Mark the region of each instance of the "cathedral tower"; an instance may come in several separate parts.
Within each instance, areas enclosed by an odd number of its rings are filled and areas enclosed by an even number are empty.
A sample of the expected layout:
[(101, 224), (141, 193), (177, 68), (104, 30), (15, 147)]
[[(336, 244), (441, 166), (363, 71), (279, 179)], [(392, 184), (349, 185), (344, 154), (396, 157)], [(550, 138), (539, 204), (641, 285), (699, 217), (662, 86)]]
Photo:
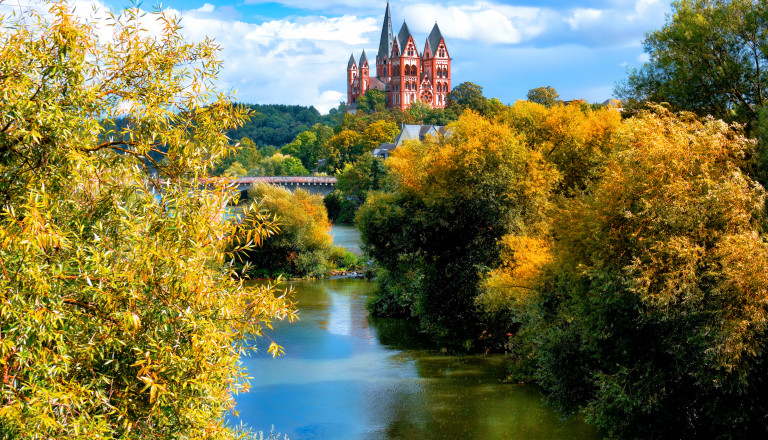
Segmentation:
[(348, 63), (347, 72), (347, 103), (351, 105), (356, 102), (359, 91), (356, 94), (356, 86), (359, 82), (358, 75), (358, 68), (353, 55), (351, 55)]
[(390, 7), (389, 2), (387, 2), (384, 20), (382, 28), (379, 50), (376, 59), (376, 77), (380, 79), (383, 83), (388, 83), (389, 79), (391, 75), (390, 70), (389, 58), (391, 53), (394, 37), (391, 20)]
[(376, 76), (371, 78), (368, 60), (364, 50), (358, 64), (351, 55), (347, 70), (347, 104), (353, 107), (359, 97), (372, 88), (385, 92), (387, 108), (399, 108), (404, 110), (416, 102), (422, 102), (433, 108), (444, 108), (447, 103), (447, 96), (451, 89), (451, 59), (448, 53), (446, 43), (436, 22), (425, 44), (423, 53), (419, 54), (415, 41), (405, 21), (397, 35), (393, 34), (392, 30), (390, 4), (387, 2), (378, 53), (376, 57)]

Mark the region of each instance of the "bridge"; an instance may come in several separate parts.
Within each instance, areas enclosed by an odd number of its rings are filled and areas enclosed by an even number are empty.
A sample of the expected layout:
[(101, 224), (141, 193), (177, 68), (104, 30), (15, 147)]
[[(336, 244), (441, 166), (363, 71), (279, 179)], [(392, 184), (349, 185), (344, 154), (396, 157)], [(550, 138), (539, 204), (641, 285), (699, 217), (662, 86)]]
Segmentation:
[(331, 192), (335, 189), (337, 180), (335, 177), (314, 177), (292, 176), (276, 176), (272, 177), (239, 177), (232, 180), (236, 186), (238, 191), (246, 191), (255, 183), (262, 182), (281, 186), (292, 191), (299, 187), (312, 193), (319, 194), (324, 196)]

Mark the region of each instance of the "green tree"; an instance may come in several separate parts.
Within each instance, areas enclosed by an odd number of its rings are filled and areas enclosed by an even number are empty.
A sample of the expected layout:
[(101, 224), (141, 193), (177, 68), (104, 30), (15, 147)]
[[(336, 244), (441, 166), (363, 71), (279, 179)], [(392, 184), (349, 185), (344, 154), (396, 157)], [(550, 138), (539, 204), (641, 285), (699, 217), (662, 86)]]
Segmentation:
[(759, 108), (765, 104), (765, 67), (768, 63), (768, 42), (764, 37), (768, 28), (768, 3), (764, 0), (677, 0), (672, 5), (672, 12), (663, 28), (649, 33), (644, 42), (645, 50), (650, 56), (650, 61), (641, 68), (633, 70), (627, 79), (616, 87), (617, 96), (641, 102), (648, 101), (669, 103), (675, 110), (687, 110), (702, 116), (710, 115), (730, 121), (750, 122), (756, 119)]
[(249, 138), (242, 138), (234, 147), (229, 155), (221, 159), (212, 169), (211, 174), (215, 176), (228, 175), (233, 175), (232, 173), (243, 172), (237, 175), (247, 176), (247, 171), (257, 166), (263, 157), (257, 145)]
[(364, 202), (368, 191), (375, 191), (381, 189), (384, 177), (386, 171), (383, 164), (383, 160), (372, 155), (369, 154), (361, 156), (354, 164), (347, 164), (344, 169), (337, 173), (337, 188), (349, 197), (353, 197), (360, 203)]
[[(241, 124), (247, 113), (210, 89), (220, 67), (216, 47), (211, 41), (188, 45), (180, 36), (178, 22), (169, 14), (154, 14), (159, 33), (140, 30), (152, 16), (139, 17), (138, 8), (127, 9), (100, 27), (77, 20), (66, 3), (49, 3), (49, 15), (27, 10), (20, 16), (2, 18), (0, 37), (0, 239), (0, 438), (199, 438), (222, 439), (237, 436), (225, 423), (225, 415), (234, 405), (232, 393), (247, 389), (240, 356), (275, 320), (295, 316), (291, 302), (268, 287), (245, 287), (232, 270), (231, 238), (237, 226), (221, 219), (230, 195), (225, 183), (200, 181), (217, 159), (232, 149), (224, 132)], [(247, 230), (247, 249), (276, 231), (276, 223), (253, 211), (239, 228)], [(116, 128), (115, 119), (125, 116), (130, 123)], [(154, 199), (161, 190), (162, 204)]]
[(527, 100), (531, 102), (543, 105), (547, 107), (551, 107), (561, 102), (559, 94), (554, 87), (550, 86), (540, 87), (529, 90), (527, 94)]
[(424, 121), (430, 118), (432, 111), (431, 107), (427, 104), (420, 101), (416, 101), (409, 105), (409, 107), (405, 110), (404, 114), (404, 118), (408, 124), (424, 124)]
[(342, 168), (345, 164), (353, 161), (360, 154), (361, 144), (361, 134), (363, 130), (358, 131), (344, 128), (328, 140), (329, 154), (327, 160), (326, 170), (332, 172)]
[(386, 105), (386, 95), (384, 91), (373, 89), (369, 89), (366, 93), (359, 97), (357, 101), (357, 110), (364, 113), (384, 112)]
[(275, 153), (275, 154), (261, 161), (255, 171), (255, 172), (250, 173), (254, 175), (267, 176), (305, 176), (310, 174), (308, 170), (304, 167), (299, 159), (279, 153)]
[(360, 157), (370, 156), (374, 149), (378, 148), (383, 143), (391, 143), (400, 131), (400, 128), (393, 122), (386, 120), (379, 120), (373, 122), (367, 126), (361, 135), (359, 142), (360, 147), (353, 150), (353, 155), (357, 156), (354, 160)]
[(224, 171), (224, 176), (229, 177), (239, 177), (248, 176), (248, 172), (243, 165), (236, 161), (231, 164), (229, 168)]
[(471, 82), (464, 82), (453, 88), (448, 95), (448, 108), (459, 114), (466, 109), (475, 111), (481, 114), (485, 114), (486, 103), (486, 99), (483, 95), (483, 88)]
[(325, 158), (328, 154), (328, 141), (333, 134), (333, 130), (329, 127), (317, 123), (312, 129), (299, 134), (294, 141), (281, 148), (281, 153), (295, 157), (300, 159), (304, 167), (309, 170), (315, 169), (318, 164), (318, 160)]

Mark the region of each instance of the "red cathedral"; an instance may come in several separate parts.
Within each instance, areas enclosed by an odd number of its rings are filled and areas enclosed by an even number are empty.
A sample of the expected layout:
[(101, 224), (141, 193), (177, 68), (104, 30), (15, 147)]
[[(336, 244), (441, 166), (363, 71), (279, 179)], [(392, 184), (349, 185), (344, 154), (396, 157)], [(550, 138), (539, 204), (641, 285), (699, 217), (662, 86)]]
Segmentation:
[(417, 100), (426, 103), (432, 108), (444, 108), (447, 103), (447, 96), (451, 89), (451, 60), (443, 37), (436, 22), (426, 41), (424, 49), (420, 55), (413, 37), (405, 21), (396, 37), (393, 33), (389, 3), (387, 2), (378, 53), (376, 57), (376, 76), (371, 78), (368, 59), (364, 50), (358, 62), (351, 55), (347, 69), (347, 105), (354, 106), (358, 98), (372, 88), (386, 92), (386, 108), (399, 108), (404, 110)]

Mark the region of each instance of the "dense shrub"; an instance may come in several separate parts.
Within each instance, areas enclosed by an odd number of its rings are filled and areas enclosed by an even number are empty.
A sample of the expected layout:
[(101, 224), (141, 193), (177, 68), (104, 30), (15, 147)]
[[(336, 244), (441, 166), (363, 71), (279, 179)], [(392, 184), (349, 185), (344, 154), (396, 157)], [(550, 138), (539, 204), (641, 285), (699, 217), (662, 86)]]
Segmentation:
[(280, 226), (280, 232), (264, 241), (263, 247), (243, 253), (242, 257), (245, 262), (249, 263), (251, 274), (273, 276), (280, 274), (301, 277), (310, 276), (314, 277), (325, 275), (331, 268), (328, 258), (332, 243), (330, 232), (330, 223), (320, 195), (314, 195), (302, 189), (298, 189), (293, 192), (281, 187), (258, 182), (248, 192), (248, 197), (258, 203), (261, 208), (276, 215)]

